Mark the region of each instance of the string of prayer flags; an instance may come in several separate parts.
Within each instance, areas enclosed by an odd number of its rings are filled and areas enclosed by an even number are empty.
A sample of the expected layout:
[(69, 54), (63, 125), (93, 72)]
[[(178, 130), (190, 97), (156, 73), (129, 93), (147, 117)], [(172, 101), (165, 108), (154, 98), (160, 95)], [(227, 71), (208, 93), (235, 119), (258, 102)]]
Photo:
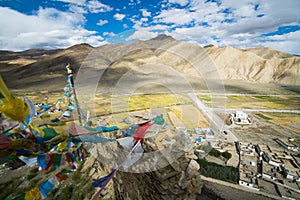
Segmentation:
[(80, 140), (83, 142), (101, 143), (110, 142), (115, 142), (116, 140), (117, 139), (104, 138), (99, 136), (93, 135), (88, 135), (84, 136), (80, 136)]

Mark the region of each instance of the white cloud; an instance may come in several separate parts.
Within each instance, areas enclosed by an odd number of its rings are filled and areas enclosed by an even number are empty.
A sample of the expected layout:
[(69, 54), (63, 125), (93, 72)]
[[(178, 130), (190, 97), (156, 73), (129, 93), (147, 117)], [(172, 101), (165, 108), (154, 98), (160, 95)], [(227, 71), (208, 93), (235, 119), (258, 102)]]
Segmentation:
[(115, 36), (115, 33), (111, 32), (103, 32), (103, 36), (111, 36), (111, 37)]
[(151, 12), (149, 12), (145, 9), (141, 9), (142, 15), (144, 17), (150, 17), (151, 16)]
[[(246, 0), (240, 1), (224, 0), (218, 1), (220, 3), (195, 0), (163, 0), (163, 4), (158, 4), (157, 10), (140, 9), (135, 15), (120, 12), (114, 13), (114, 19), (121, 21), (126, 17), (132, 21), (135, 32), (126, 40), (139, 39), (148, 39), (157, 36), (158, 32), (164, 32), (180, 40), (192, 40), (201, 45), (214, 44), (220, 46), (224, 46), (228, 45), (243, 48), (263, 45), (289, 52), (293, 51), (300, 53), (299, 38), (299, 31), (282, 35), (270, 36), (265, 39), (260, 35), (277, 31), (279, 27), (293, 25), (299, 25), (300, 17), (300, 0), (274, 0), (270, 1), (266, 0)], [(101, 36), (97, 36), (95, 31), (88, 31), (83, 28), (85, 23), (87, 23), (85, 15), (88, 12), (95, 13), (112, 11), (114, 9), (108, 5), (101, 3), (101, 0), (59, 0), (68, 3), (69, 11), (64, 12), (49, 8), (44, 9), (40, 8), (36, 14), (32, 15), (25, 15), (7, 8), (0, 9), (0, 19), (10, 19), (0, 21), (0, 45), (2, 49), (11, 47), (15, 48), (26, 48), (43, 46), (43, 44), (51, 46), (68, 46), (76, 42), (88, 41), (94, 44), (98, 44), (102, 42)], [(106, 24), (107, 20), (100, 20), (97, 24), (100, 26)], [(103, 36), (111, 35), (114, 33), (104, 31)], [(128, 24), (122, 23), (124, 30), (128, 28)], [(130, 0), (128, 5), (137, 3), (136, 1)], [(177, 7), (178, 5), (185, 6), (184, 8)]]
[(84, 5), (86, 1), (87, 0), (56, 0), (62, 2), (75, 4), (80, 5)]
[(88, 1), (87, 7), (91, 13), (97, 13), (104, 12), (108, 12), (113, 10), (113, 8), (108, 5), (106, 5), (97, 0), (92, 0)]
[(287, 33), (289, 34), (270, 36), (263, 39), (267, 41), (262, 41), (262, 45), (264, 46), (273, 48), (281, 51), (290, 53), (300, 55), (299, 41), (300, 35), (300, 31), (294, 31), (296, 32)]
[(108, 20), (99, 20), (97, 24), (99, 26), (103, 26), (103, 25), (108, 23)]
[(155, 22), (170, 23), (181, 25), (187, 24), (192, 22), (195, 17), (195, 13), (191, 12), (190, 12), (186, 9), (172, 9), (168, 10), (164, 10), (158, 15), (153, 18), (157, 21)]
[(130, 36), (126, 39), (127, 41), (139, 39), (140, 40), (147, 40), (152, 38), (158, 36), (158, 33), (157, 32), (153, 32), (144, 30), (140, 30), (136, 31)]
[[(244, 48), (262, 45), (276, 46), (278, 50), (280, 46), (285, 47), (287, 52), (288, 46), (295, 51), (300, 40), (295, 37), (289, 36), (294, 34), (286, 34), (280, 38), (283, 40), (271, 40), (267, 43), (259, 39), (262, 34), (277, 31), (279, 27), (291, 25), (299, 25), (300, 17), (300, 1), (296, 0), (288, 0), (283, 3), (279, 0), (268, 1), (252, 0), (238, 1), (224, 0), (220, 3), (195, 0), (186, 1), (176, 0), (165, 0), (171, 4), (162, 4), (161, 8), (166, 5), (164, 9), (158, 12), (153, 18), (153, 23), (147, 24), (143, 23), (143, 20), (132, 20), (137, 33), (133, 36), (137, 38), (142, 31), (153, 31), (152, 27), (160, 25), (163, 31), (177, 39), (184, 40), (192, 40), (201, 45), (214, 44), (221, 46), (231, 45), (231, 46)], [(174, 8), (172, 5), (174, 2), (183, 6), (185, 2), (189, 2), (186, 8)], [(298, 46), (298, 55), (300, 50)], [(280, 43), (281, 45), (275, 44)]]
[(121, 21), (122, 20), (123, 20), (126, 15), (124, 14), (116, 13), (113, 17), (117, 20)]
[(34, 48), (63, 48), (83, 42), (87, 42), (92, 45), (99, 45), (103, 39), (101, 36), (95, 36), (96, 32), (85, 30), (82, 26), (85, 21), (84, 15), (70, 12), (62, 12), (52, 8), (45, 8), (47, 9), (40, 8), (35, 15), (25, 15), (9, 8), (0, 7), (0, 18), (3, 19), (5, 18), (10, 20), (0, 20), (0, 26), (4, 28), (0, 28), (0, 49), (19, 50)]
[(168, 0), (169, 3), (178, 4), (182, 6), (184, 6), (189, 2), (186, 0)]
[(76, 5), (70, 5), (69, 8), (70, 11), (74, 13), (85, 14), (87, 13), (87, 9), (86, 11), (85, 7), (80, 6)]
[(69, 6), (69, 10), (76, 13), (87, 13), (87, 10), (92, 13), (108, 12), (114, 9), (108, 5), (104, 4), (97, 0), (59, 0), (55, 0), (58, 1), (59, 1), (71, 4)]

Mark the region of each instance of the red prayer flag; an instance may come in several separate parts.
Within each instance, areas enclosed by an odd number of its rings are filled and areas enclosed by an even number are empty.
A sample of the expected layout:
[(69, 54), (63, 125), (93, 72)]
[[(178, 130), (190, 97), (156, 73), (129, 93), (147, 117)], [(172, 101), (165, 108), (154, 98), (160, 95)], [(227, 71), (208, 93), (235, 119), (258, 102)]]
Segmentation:
[(67, 179), (69, 177), (67, 175), (60, 172), (59, 173), (55, 175), (58, 182), (60, 182)]
[(48, 163), (45, 169), (46, 171), (49, 170), (50, 167), (52, 163), (54, 158), (54, 154), (50, 154), (50, 158)]
[(3, 134), (0, 134), (0, 149), (4, 149), (7, 148), (12, 145), (12, 140), (10, 138)]
[(146, 122), (148, 123), (145, 123), (139, 126), (136, 130), (133, 135), (133, 138), (137, 141), (142, 141), (144, 139), (145, 133), (150, 126), (151, 126), (151, 122)]
[(68, 133), (72, 134), (74, 136), (89, 135), (90, 133), (91, 132), (73, 122), (72, 122), (68, 124), (70, 125), (69, 126), (67, 130), (65, 131)]

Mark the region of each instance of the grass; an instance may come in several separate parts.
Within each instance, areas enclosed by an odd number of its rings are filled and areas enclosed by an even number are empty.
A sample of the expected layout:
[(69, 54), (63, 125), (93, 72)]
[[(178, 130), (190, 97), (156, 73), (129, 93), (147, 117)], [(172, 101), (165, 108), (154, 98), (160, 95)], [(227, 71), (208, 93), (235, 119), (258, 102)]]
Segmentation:
[(254, 114), (266, 120), (281, 119), (286, 118), (284, 119), (290, 118), (288, 119), (298, 118), (299, 120), (300, 115), (296, 113), (265, 113), (259, 112), (261, 113), (256, 113)]
[[(181, 103), (180, 102), (180, 100), (175, 96), (167, 94), (162, 94), (158, 95), (138, 95), (132, 96), (128, 99), (128, 103), (129, 111), (132, 111), (140, 109), (146, 109), (154, 107), (163, 107)], [(122, 98), (125, 100), (127, 99)]]
[(270, 118), (261, 113), (258, 113), (254, 114), (266, 120), (269, 120), (273, 118)]
[(212, 100), (210, 96), (204, 95), (199, 95), (198, 97), (202, 100), (207, 102), (211, 102)]
[(272, 97), (268, 96), (254, 96), (256, 97), (251, 97), (254, 99), (259, 101), (268, 102), (281, 102), (282, 100), (282, 98), (278, 97), (274, 97), (270, 96)]
[(288, 113), (269, 113), (269, 115), (279, 118), (289, 118), (296, 117), (300, 117), (300, 114)]
[(271, 102), (267, 104), (265, 104), (265, 106), (266, 108), (271, 109), (277, 109), (284, 108), (284, 105), (283, 104), (279, 104)]
[(275, 109), (300, 109), (299, 98), (297, 97), (288, 97), (268, 96), (227, 96), (227, 100), (226, 105), (227, 108), (256, 108)]
[[(169, 107), (172, 112), (179, 118), (188, 129), (194, 129), (192, 128), (198, 127), (199, 121), (200, 120), (196, 121), (193, 121), (194, 118), (191, 116), (186, 116), (184, 115), (184, 111), (180, 112), (182, 111), (176, 106), (171, 106), (173, 107)], [(198, 114), (197, 110), (196, 110), (193, 112), (194, 116)], [(184, 109), (183, 107), (182, 109)]]
[(230, 99), (237, 101), (241, 101), (242, 99), (242, 97), (238, 96), (229, 96)]
[(168, 109), (173, 112), (181, 121), (182, 119), (182, 112), (178, 109), (175, 107), (173, 106)]

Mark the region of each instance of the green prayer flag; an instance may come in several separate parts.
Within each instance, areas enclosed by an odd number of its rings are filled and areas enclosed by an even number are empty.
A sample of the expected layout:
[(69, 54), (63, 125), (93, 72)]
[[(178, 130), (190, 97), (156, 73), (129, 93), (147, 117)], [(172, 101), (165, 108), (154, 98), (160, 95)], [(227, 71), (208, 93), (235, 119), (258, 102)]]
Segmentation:
[(11, 155), (0, 159), (0, 164), (2, 164), (10, 161), (17, 158), (19, 156), (15, 155)]
[(54, 154), (54, 157), (52, 162), (51, 167), (53, 170), (58, 169), (56, 168), (60, 167), (61, 162), (62, 154)]
[(160, 115), (152, 119), (152, 121), (156, 124), (163, 125), (165, 121), (164, 122), (163, 114)]
[(52, 122), (57, 122), (61, 121), (57, 118), (55, 118), (50, 121)]
[(24, 193), (20, 195), (13, 199), (14, 200), (24, 200), (25, 199), (25, 195), (27, 194)]
[(55, 137), (56, 135), (57, 137), (57, 135), (56, 131), (52, 128), (44, 128), (43, 130), (44, 134), (43, 139), (46, 140), (46, 141), (51, 139)]
[(18, 196), (13, 198), (12, 197), (8, 197), (4, 200), (24, 200), (25, 199), (25, 195), (27, 194), (24, 193)]

